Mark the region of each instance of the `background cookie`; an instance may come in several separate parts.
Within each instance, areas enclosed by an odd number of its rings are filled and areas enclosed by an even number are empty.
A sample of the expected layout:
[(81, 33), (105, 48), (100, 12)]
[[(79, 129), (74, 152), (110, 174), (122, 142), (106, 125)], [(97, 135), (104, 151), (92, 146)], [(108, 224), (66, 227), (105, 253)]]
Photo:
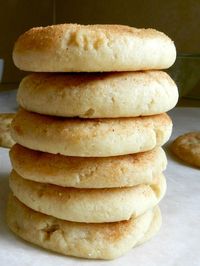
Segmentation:
[(171, 148), (174, 154), (184, 161), (190, 164), (195, 166), (200, 167), (200, 132), (190, 132), (180, 136), (172, 143)]
[(13, 119), (15, 115), (14, 113), (1, 113), (0, 116), (0, 147), (11, 148), (15, 142), (12, 138), (11, 135), (10, 130), (10, 126)]

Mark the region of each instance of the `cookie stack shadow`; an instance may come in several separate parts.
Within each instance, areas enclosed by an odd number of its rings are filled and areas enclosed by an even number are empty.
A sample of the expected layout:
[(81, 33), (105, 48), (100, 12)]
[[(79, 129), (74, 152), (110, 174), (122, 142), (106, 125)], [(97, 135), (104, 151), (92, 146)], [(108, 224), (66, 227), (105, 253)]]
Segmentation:
[(160, 69), (169, 68), (173, 63), (177, 54), (173, 43), (165, 34), (149, 29), (136, 29), (125, 26), (100, 25), (94, 26), (82, 26), (71, 23), (43, 28), (33, 28), (18, 38), (14, 48), (13, 57), (16, 66), (23, 70), (37, 72), (26, 77), (20, 83), (17, 99), (21, 108), (13, 120), (11, 128), (12, 136), (16, 143), (9, 152), (13, 168), (10, 178), (11, 193), (7, 211), (7, 219), (10, 229), (24, 239), (45, 248), (67, 255), (87, 258), (112, 259), (122, 255), (133, 247), (145, 242), (158, 232), (161, 225), (161, 216), (158, 204), (166, 192), (166, 182), (163, 172), (168, 161), (161, 146), (171, 137), (172, 123), (166, 112), (174, 107), (178, 98), (177, 87), (170, 77)]

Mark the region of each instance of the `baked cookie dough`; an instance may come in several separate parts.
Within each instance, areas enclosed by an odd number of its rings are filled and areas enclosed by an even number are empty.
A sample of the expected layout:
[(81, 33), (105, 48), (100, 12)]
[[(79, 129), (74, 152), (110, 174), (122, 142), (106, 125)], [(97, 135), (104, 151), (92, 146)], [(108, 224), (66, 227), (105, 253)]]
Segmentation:
[(200, 131), (198, 132), (190, 132), (180, 136), (177, 138), (175, 140), (172, 144), (171, 147), (172, 152), (178, 157), (187, 163), (197, 167), (200, 167)]

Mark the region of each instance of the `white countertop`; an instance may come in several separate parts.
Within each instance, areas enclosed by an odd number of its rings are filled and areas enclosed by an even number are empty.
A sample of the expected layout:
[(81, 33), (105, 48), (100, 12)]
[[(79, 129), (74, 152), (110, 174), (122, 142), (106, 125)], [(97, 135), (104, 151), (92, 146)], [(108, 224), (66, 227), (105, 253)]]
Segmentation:
[[(19, 238), (14, 236), (7, 227), (5, 221), (5, 208), (8, 191), (8, 175), (11, 169), (8, 156), (8, 150), (0, 148), (0, 266), (22, 266), (26, 265), (43, 266), (58, 266), (91, 265), (116, 266), (120, 265), (129, 266), (200, 266), (200, 170), (191, 167), (178, 160), (169, 153), (168, 148), (171, 141), (177, 136), (186, 132), (191, 131), (200, 130), (200, 108), (176, 108), (169, 112), (174, 124), (174, 128), (172, 136), (165, 148), (169, 160), (167, 169), (165, 172), (167, 179), (168, 189), (165, 197), (160, 204), (163, 218), (163, 224), (159, 234), (147, 243), (132, 250), (122, 257), (113, 261), (99, 261), (73, 258), (60, 255), (47, 251), (27, 243)], [(15, 100), (15, 92), (0, 93), (0, 112), (15, 112), (17, 107)]]

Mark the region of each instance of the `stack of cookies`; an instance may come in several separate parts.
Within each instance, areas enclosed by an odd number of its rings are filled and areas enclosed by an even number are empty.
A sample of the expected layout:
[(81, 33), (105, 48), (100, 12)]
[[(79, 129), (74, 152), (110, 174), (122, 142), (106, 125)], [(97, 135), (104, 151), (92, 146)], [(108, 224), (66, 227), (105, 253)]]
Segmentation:
[(176, 52), (173, 42), (164, 34), (152, 29), (137, 29), (125, 26), (103, 25), (84, 26), (72, 24), (63, 24), (54, 26), (34, 28), (20, 36), (14, 47), (13, 58), (16, 66), (25, 71), (40, 72), (29, 75), (23, 79), (19, 87), (17, 98), (21, 108), (12, 122), (11, 132), (16, 144), (12, 148), (10, 154), (13, 170), (10, 176), (10, 187), (12, 191), (8, 204), (7, 221), (11, 230), (24, 239), (43, 247), (63, 254), (87, 258), (112, 259), (122, 255), (133, 247), (146, 241), (159, 231), (161, 223), (161, 216), (158, 204), (165, 194), (166, 182), (163, 173), (167, 162), (165, 154), (161, 147), (171, 136), (172, 123), (166, 112), (175, 106), (178, 98), (177, 86), (166, 73), (159, 70), (170, 67), (175, 60)]

